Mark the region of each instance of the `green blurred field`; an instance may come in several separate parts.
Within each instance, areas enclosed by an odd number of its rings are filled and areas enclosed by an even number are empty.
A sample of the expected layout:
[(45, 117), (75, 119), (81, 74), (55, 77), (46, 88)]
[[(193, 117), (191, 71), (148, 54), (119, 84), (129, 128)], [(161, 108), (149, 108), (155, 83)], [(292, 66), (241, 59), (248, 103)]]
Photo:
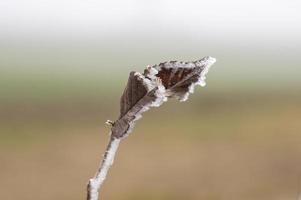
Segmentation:
[[(296, 92), (289, 91), (280, 93), (270, 92), (249, 92), (230, 91), (210, 92), (208, 88), (203, 89), (199, 88), (188, 102), (181, 103), (171, 100), (161, 107), (150, 110), (137, 125), (135, 131), (122, 143), (113, 167), (105, 184), (102, 193), (103, 199), (112, 200), (193, 199), (215, 200), (225, 199), (264, 200), (269, 199), (296, 200), (300, 191), (301, 177), (301, 135), (301, 96)], [(94, 174), (106, 145), (109, 129), (103, 122), (107, 119), (115, 119), (118, 115), (119, 92), (124, 88), (116, 89), (110, 93), (110, 89), (104, 87), (103, 92), (108, 91), (108, 96), (88, 94), (75, 99), (73, 95), (66, 95), (64, 99), (59, 96), (51, 100), (45, 101), (36, 97), (11, 100), (1, 104), (0, 155), (0, 199), (21, 199), (26, 200), (39, 199), (48, 200), (84, 199), (87, 180)]]

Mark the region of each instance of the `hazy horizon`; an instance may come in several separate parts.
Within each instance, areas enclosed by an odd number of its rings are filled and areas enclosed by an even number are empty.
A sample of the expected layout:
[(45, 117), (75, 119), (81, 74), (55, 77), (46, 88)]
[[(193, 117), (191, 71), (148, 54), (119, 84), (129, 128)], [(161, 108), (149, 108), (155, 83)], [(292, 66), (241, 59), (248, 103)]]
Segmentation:
[[(0, 3), (0, 25), (1, 29), (0, 40), (0, 74), (2, 86), (11, 88), (4, 90), (10, 93), (16, 93), (27, 84), (40, 85), (46, 89), (50, 85), (52, 89), (63, 87), (70, 88), (72, 84), (85, 85), (93, 84), (107, 87), (118, 85), (126, 81), (129, 71), (133, 70), (142, 71), (146, 65), (152, 65), (163, 61), (174, 60), (189, 61), (199, 59), (207, 55), (217, 58), (217, 62), (208, 76), (208, 81), (213, 88), (220, 90), (235, 88), (253, 88), (259, 90), (299, 90), (301, 70), (301, 60), (300, 56), (301, 48), (301, 14), (298, 9), (301, 5), (300, 1), (268, 0), (260, 1), (242, 2), (234, 0), (226, 1), (173, 1), (167, 0), (161, 1), (143, 2), (135, 0), (117, 1), (80, 1), (62, 0), (46, 1), (30, 0), (25, 2), (20, 0), (13, 0)], [(36, 88), (28, 86), (27, 91)]]

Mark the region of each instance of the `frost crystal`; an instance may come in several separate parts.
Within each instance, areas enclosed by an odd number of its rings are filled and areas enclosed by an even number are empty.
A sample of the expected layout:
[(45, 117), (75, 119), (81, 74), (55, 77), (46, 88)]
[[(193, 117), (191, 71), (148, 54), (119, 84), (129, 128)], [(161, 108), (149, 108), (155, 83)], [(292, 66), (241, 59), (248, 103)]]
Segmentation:
[(181, 101), (186, 101), (188, 98), (190, 93), (194, 93), (194, 87), (197, 85), (206, 86), (205, 79), (210, 67), (216, 62), (216, 59), (211, 57), (206, 57), (200, 60), (192, 62), (183, 62), (173, 61), (161, 63), (145, 69), (143, 74), (136, 72), (131, 72), (129, 78), (128, 82), (120, 101), (120, 118), (112, 125), (112, 136), (116, 138), (121, 138), (127, 136), (131, 131), (136, 121), (141, 118), (143, 112), (147, 111), (151, 107), (158, 107), (169, 98), (175, 97)]

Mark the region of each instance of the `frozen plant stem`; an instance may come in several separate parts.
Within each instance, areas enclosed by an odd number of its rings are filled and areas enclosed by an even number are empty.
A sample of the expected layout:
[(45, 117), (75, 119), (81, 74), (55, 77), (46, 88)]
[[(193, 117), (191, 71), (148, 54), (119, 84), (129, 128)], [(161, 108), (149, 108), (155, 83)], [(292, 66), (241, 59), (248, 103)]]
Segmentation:
[(98, 200), (99, 191), (107, 175), (109, 169), (113, 163), (114, 158), (120, 142), (124, 138), (133, 130), (136, 121), (141, 118), (142, 114), (143, 113), (152, 107), (158, 107), (170, 98), (175, 98), (181, 101), (186, 101), (196, 85), (205, 86), (205, 79), (210, 67), (216, 62), (216, 59), (208, 56), (193, 62), (183, 62), (173, 61), (161, 63), (159, 65), (149, 66), (145, 69), (143, 74), (136, 72), (131, 72), (129, 76), (128, 82), (120, 100), (120, 116), (115, 122), (108, 120), (107, 124), (111, 125), (111, 133), (110, 140), (103, 158), (103, 160), (94, 178), (90, 179), (87, 188), (88, 191), (87, 200)]
[(99, 192), (100, 189), (105, 179), (110, 168), (113, 163), (114, 159), (116, 153), (121, 139), (116, 138), (112, 136), (111, 135), (110, 140), (105, 153), (103, 157), (103, 159), (97, 172), (95, 176), (91, 179), (89, 181), (87, 189), (87, 200), (98, 200)]

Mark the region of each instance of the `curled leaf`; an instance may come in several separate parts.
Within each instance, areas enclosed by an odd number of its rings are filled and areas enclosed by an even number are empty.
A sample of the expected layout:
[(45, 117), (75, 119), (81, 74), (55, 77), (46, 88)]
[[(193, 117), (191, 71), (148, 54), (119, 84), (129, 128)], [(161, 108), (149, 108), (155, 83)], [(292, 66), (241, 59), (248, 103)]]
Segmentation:
[(169, 98), (174, 97), (182, 101), (187, 100), (190, 93), (193, 93), (195, 85), (205, 86), (206, 75), (210, 67), (216, 60), (211, 57), (207, 57), (194, 62), (184, 62), (172, 61), (163, 63), (146, 68), (143, 74), (136, 72), (132, 72), (130, 73), (127, 85), (120, 100), (120, 114), (119, 118), (112, 126), (112, 136), (116, 138), (121, 138), (128, 135), (132, 129), (136, 120), (140, 118), (142, 113), (146, 111), (151, 107), (158, 107)]
[(145, 70), (144, 75), (151, 79), (160, 78), (166, 90), (166, 97), (175, 97), (181, 101), (185, 101), (188, 99), (189, 93), (193, 93), (195, 85), (199, 85), (204, 86), (206, 85), (205, 80), (210, 67), (216, 62), (216, 59), (210, 57), (206, 57), (200, 60), (192, 62), (185, 62), (173, 61), (161, 63), (150, 68)]
[(156, 107), (160, 106), (163, 102), (167, 100), (165, 96), (165, 89), (159, 79), (154, 80), (156, 81), (151, 81), (147, 79), (141, 74), (137, 72), (131, 72), (128, 81), (127, 85), (120, 100), (120, 115), (118, 120), (113, 124), (112, 129), (112, 136), (119, 138), (123, 137), (128, 135), (128, 134), (134, 126), (134, 122), (140, 118), (142, 113), (146, 111), (151, 107)]

